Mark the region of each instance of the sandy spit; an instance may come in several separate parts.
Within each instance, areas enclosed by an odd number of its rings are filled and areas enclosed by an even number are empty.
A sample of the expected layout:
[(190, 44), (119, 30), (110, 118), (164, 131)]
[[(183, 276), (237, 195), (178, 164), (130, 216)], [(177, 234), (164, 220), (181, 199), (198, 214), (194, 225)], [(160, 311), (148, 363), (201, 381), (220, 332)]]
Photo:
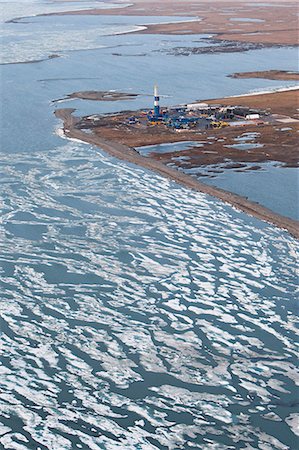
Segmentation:
[(252, 216), (286, 230), (297, 239), (299, 238), (299, 229), (296, 221), (275, 213), (268, 209), (241, 196), (202, 183), (190, 176), (171, 168), (156, 160), (141, 156), (135, 149), (114, 141), (110, 141), (93, 134), (88, 134), (75, 127), (79, 119), (73, 116), (74, 109), (67, 108), (65, 109), (57, 109), (55, 112), (56, 117), (63, 120), (63, 129), (65, 136), (71, 138), (86, 142), (99, 147), (111, 155), (119, 159), (127, 161), (153, 171), (186, 187), (215, 197)]

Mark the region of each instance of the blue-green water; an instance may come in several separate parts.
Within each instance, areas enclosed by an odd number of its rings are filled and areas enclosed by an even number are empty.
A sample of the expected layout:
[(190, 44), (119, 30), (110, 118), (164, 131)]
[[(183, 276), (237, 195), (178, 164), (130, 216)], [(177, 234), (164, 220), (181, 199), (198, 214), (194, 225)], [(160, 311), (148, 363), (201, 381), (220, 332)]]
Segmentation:
[[(259, 164), (257, 169), (257, 163), (243, 164), (243, 168), (227, 168), (232, 164), (231, 160), (226, 160), (223, 164), (218, 164), (194, 167), (189, 167), (190, 156), (178, 156), (177, 154), (171, 158), (170, 165), (209, 184), (245, 197), (249, 197), (253, 201), (261, 204), (281, 215), (297, 220), (299, 220), (298, 208), (299, 200), (299, 188), (298, 169), (291, 167), (283, 167), (281, 163), (276, 162)], [(195, 146), (199, 148), (207, 144), (207, 141), (184, 141), (137, 147), (138, 152), (144, 156), (150, 156), (153, 154), (160, 154), (184, 151)], [(248, 143), (246, 135), (235, 144), (226, 147), (235, 147), (244, 151), (264, 145), (257, 143)], [(211, 150), (205, 150), (213, 152), (213, 140), (209, 142)]]
[[(280, 214), (299, 221), (299, 212), (298, 208), (299, 198), (299, 186), (298, 169), (281, 167), (280, 163), (264, 163), (260, 165), (261, 169), (257, 170), (250, 170), (251, 164), (249, 164), (246, 170), (228, 170), (224, 168), (221, 173), (215, 173), (212, 178), (207, 177), (203, 178), (205, 182), (236, 193), (243, 196), (247, 196), (252, 200), (259, 203)], [(206, 175), (210, 167), (208, 166), (200, 172)]]
[[(78, 106), (78, 114), (144, 107), (152, 99), (144, 95), (131, 102), (101, 103), (77, 101), (54, 105), (52, 101), (80, 89), (115, 89), (150, 94), (154, 78), (169, 97), (162, 100), (170, 104), (218, 95), (235, 94), (259, 87), (274, 86), (273, 82), (229, 79), (215, 70), (219, 64), (226, 68), (224, 72), (253, 69), (254, 65), (271, 67), (279, 63), (281, 68), (293, 70), (290, 59), (293, 49), (274, 49), (238, 55), (238, 62), (229, 54), (195, 56), (185, 59), (154, 52), (162, 45), (187, 44), (200, 37), (128, 35), (97, 37), (102, 48), (77, 51), (63, 50), (62, 57), (40, 63), (8, 65), (1, 67), (1, 87), (3, 96), (0, 179), (1, 235), (1, 285), (0, 448), (11, 449), (208, 449), (250, 448), (279, 449), (296, 448), (296, 371), (297, 357), (295, 341), (296, 299), (296, 241), (286, 233), (237, 211), (215, 199), (183, 188), (141, 168), (121, 162), (86, 144), (62, 139), (55, 133), (59, 123), (52, 114), (57, 106)], [(71, 26), (75, 30), (81, 20), (86, 28), (93, 26), (88, 18), (49, 18), (33, 18), (28, 32), (34, 35), (35, 24), (51, 34), (55, 23), (64, 23), (66, 40)], [(140, 19), (97, 16), (98, 25), (119, 28), (125, 23), (140, 25)], [(13, 35), (15, 54), (21, 54), (24, 37), (18, 38), (19, 24), (6, 24)], [(36, 35), (35, 44), (40, 52), (41, 36)], [(199, 79), (199, 67), (204, 75)]]

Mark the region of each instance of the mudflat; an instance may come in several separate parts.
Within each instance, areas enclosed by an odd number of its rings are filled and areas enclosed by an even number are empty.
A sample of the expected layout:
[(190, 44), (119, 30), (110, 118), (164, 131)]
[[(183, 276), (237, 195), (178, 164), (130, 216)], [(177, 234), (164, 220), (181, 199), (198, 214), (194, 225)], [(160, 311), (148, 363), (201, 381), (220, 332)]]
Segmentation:
[(128, 93), (124, 93), (116, 91), (97, 91), (91, 90), (93, 91), (80, 91), (69, 94), (63, 99), (53, 100), (54, 103), (58, 101), (70, 99), (78, 99), (98, 101), (113, 101), (128, 100), (136, 98), (139, 94)]

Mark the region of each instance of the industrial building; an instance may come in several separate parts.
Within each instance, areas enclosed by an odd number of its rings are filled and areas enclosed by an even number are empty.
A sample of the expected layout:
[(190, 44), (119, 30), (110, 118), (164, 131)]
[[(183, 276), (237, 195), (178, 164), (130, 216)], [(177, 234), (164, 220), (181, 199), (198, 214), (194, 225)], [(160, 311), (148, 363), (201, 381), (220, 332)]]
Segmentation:
[(154, 87), (154, 106), (153, 110), (148, 111), (147, 116), (149, 125), (164, 125), (175, 130), (200, 128), (198, 129), (213, 128), (223, 128), (231, 124), (235, 125), (242, 124), (242, 121), (255, 121), (260, 120), (262, 115), (266, 116), (266, 112), (257, 111), (246, 107), (236, 106), (210, 105), (204, 102), (194, 103), (167, 108), (160, 108), (160, 98), (157, 84)]
[(155, 84), (153, 94), (153, 109), (145, 110), (135, 116), (131, 116), (126, 122), (129, 126), (139, 124), (145, 126), (163, 126), (175, 131), (186, 130), (200, 130), (212, 128), (222, 128), (230, 126), (240, 126), (248, 124), (261, 124), (269, 121), (269, 114), (265, 111), (255, 110), (242, 106), (226, 106), (219, 104), (209, 104), (205, 102), (200, 102), (170, 107), (160, 107), (160, 97), (157, 86)]

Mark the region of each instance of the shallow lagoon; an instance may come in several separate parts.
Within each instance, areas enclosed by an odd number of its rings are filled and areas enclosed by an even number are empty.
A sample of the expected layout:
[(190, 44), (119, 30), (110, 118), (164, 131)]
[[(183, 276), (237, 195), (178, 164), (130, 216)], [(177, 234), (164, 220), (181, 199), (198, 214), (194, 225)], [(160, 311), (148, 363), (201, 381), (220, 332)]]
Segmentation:
[[(298, 169), (282, 167), (280, 163), (263, 163), (261, 164), (253, 164), (262, 167), (258, 170), (250, 170), (250, 165), (246, 164), (249, 170), (239, 170), (225, 169), (220, 173), (214, 173), (213, 178), (205, 177), (203, 181), (208, 184), (213, 185), (246, 197), (261, 204), (278, 213), (299, 221), (298, 204), (298, 196), (299, 188)], [(202, 169), (198, 168), (198, 174), (206, 174), (207, 167)]]

